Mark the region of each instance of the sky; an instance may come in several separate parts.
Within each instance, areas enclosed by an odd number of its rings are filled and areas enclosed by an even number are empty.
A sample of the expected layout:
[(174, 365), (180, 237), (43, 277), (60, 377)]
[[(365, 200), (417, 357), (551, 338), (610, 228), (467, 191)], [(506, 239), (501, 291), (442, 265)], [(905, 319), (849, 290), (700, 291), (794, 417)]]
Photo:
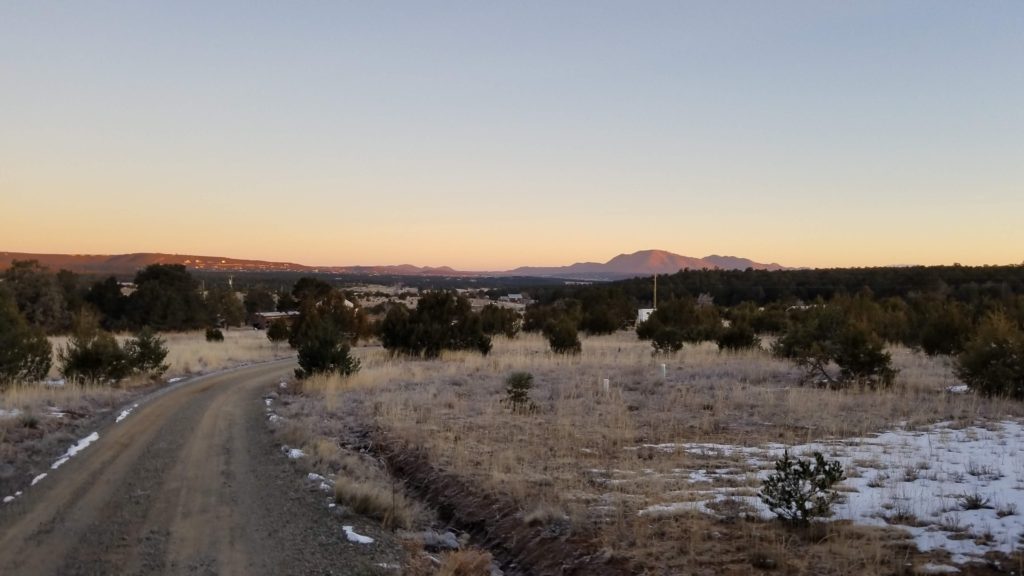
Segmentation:
[(313, 265), (412, 264), (483, 270), (601, 260), (642, 249), (662, 249), (694, 257), (724, 253), (794, 266), (826, 267), (919, 264), (1003, 264), (1024, 262), (1024, 1), (893, 1), (447, 2), (62, 2), (10, 0), (0, 3), (0, 251), (59, 253), (169, 252), (289, 261)]

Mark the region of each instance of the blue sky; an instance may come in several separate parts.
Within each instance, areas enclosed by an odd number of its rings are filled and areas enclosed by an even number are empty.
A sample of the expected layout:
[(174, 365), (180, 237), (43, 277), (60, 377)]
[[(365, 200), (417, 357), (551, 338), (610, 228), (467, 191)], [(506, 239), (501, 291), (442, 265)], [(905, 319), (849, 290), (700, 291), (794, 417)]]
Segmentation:
[(411, 263), (481, 269), (607, 259), (618, 253), (653, 247), (695, 256), (726, 253), (798, 266), (1021, 262), (1024, 254), (1024, 2), (818, 2), (302, 3), (76, 3), (8, 2), (0, 5), (0, 202), (7, 223), (0, 232), (0, 249), (43, 252), (187, 252), (329, 264)]

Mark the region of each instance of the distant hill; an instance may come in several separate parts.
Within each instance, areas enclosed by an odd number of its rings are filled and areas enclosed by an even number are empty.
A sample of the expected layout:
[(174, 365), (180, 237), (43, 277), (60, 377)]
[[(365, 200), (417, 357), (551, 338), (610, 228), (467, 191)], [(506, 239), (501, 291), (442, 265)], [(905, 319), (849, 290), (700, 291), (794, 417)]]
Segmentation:
[(0, 252), (0, 270), (8, 268), (12, 260), (35, 260), (53, 270), (65, 269), (84, 274), (129, 276), (151, 264), (181, 264), (192, 270), (230, 272), (301, 272), (362, 275), (419, 276), (455, 277), (460, 276), (524, 276), (588, 280), (612, 280), (654, 274), (674, 273), (682, 269), (744, 269), (748, 268), (774, 270), (783, 269), (781, 265), (759, 263), (743, 258), (713, 255), (703, 258), (693, 258), (659, 250), (646, 250), (628, 254), (621, 254), (604, 263), (586, 262), (559, 267), (523, 267), (501, 272), (477, 272), (459, 271), (449, 267), (420, 267), (408, 264), (388, 266), (309, 266), (294, 263), (239, 259), (226, 257), (151, 253), (138, 253), (115, 255), (47, 254)]
[(297, 271), (313, 269), (299, 264), (238, 259), (221, 257), (154, 253), (138, 253), (115, 255), (43, 254), (0, 252), (0, 269), (8, 268), (12, 260), (36, 260), (52, 270), (65, 269), (78, 273), (91, 274), (131, 275), (150, 264), (182, 264), (191, 269), (198, 270), (223, 271)]
[(629, 254), (621, 254), (604, 263), (585, 262), (559, 267), (520, 267), (505, 273), (520, 276), (553, 277), (576, 279), (607, 280), (657, 274), (671, 274), (683, 269), (736, 269), (781, 270), (786, 268), (776, 263), (764, 264), (740, 257), (712, 255), (702, 258), (684, 256), (660, 250), (644, 250)]

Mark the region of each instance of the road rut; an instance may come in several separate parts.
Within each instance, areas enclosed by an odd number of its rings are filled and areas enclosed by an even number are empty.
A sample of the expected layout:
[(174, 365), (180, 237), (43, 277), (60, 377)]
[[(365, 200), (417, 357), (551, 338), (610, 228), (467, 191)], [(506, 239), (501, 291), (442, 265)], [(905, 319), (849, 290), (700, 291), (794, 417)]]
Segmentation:
[(261, 392), (290, 373), (295, 363), (289, 360), (239, 369), (198, 379), (147, 401), (125, 419), (104, 429), (95, 443), (0, 510), (0, 575), (182, 574), (352, 574), (356, 567), (347, 551), (351, 548), (325, 511), (323, 495), (300, 489), (295, 471), (277, 450), (265, 424)]

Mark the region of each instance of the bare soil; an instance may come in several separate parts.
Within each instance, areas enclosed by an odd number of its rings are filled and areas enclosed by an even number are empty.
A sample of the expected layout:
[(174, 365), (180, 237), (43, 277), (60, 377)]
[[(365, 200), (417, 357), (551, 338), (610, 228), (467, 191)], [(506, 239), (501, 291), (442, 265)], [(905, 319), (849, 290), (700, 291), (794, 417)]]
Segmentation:
[(345, 575), (381, 573), (380, 563), (395, 564), (396, 548), (381, 540), (374, 547), (350, 543), (325, 505), (323, 494), (305, 489), (292, 463), (282, 456), (266, 424), (260, 393), (293, 371), (293, 361), (282, 361), (206, 376), (147, 400), (126, 419), (101, 428), (99, 440), (0, 510), (0, 575), (182, 574), (195, 575), (220, 574), (271, 575), (288, 574)]

